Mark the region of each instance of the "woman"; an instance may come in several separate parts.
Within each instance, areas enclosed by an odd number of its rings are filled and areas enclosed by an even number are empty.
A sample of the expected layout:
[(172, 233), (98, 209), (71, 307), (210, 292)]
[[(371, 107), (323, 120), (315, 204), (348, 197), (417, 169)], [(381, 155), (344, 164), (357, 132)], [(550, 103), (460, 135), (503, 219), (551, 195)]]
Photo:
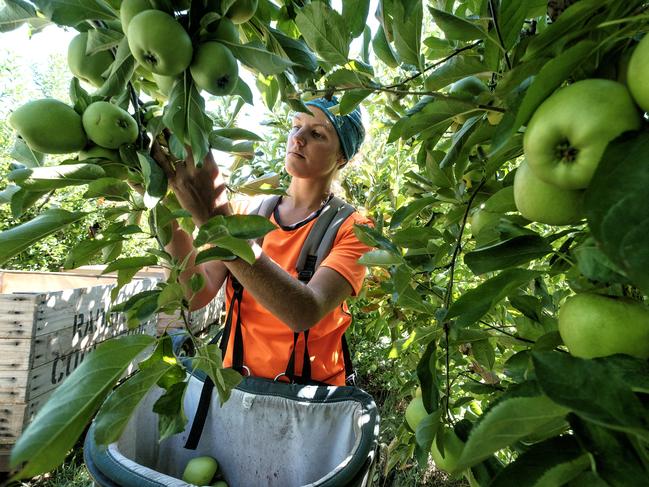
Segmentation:
[[(191, 299), (190, 309), (198, 309), (211, 301), (229, 274), (244, 287), (241, 305), (233, 309), (232, 323), (240, 319), (244, 349), (244, 364), (251, 375), (274, 379), (283, 374), (294, 347), (296, 357), (302, 357), (307, 336), (312, 380), (335, 385), (345, 385), (345, 366), (341, 341), (345, 330), (352, 321), (344, 300), (360, 290), (366, 269), (356, 261), (370, 249), (356, 238), (353, 232), (353, 224), (370, 224), (369, 220), (355, 212), (341, 226), (329, 254), (306, 285), (296, 279), (295, 268), (297, 257), (308, 232), (323, 208), (331, 197), (331, 185), (337, 172), (357, 152), (365, 135), (358, 109), (346, 116), (335, 116), (330, 109), (338, 103), (334, 100), (318, 99), (307, 103), (313, 115), (298, 112), (293, 118), (293, 126), (288, 138), (285, 165), (288, 174), (292, 177), (286, 196), (280, 199), (270, 220), (279, 227), (265, 236), (262, 245), (251, 242), (257, 259), (253, 266), (240, 259), (232, 261), (213, 261), (194, 266), (195, 250), (190, 236), (175, 225), (173, 239), (166, 248), (169, 253), (181, 260), (191, 253), (188, 269), (180, 276), (183, 282), (197, 272), (205, 277), (206, 286)], [(196, 168), (190, 156), (184, 164), (171, 164), (160, 146), (155, 142), (152, 152), (167, 174), (171, 187), (182, 206), (191, 213), (194, 221), (199, 227), (214, 215), (246, 214), (249, 204), (231, 205), (227, 202), (224, 182), (211, 154), (207, 156), (202, 168)], [(232, 365), (232, 351), (234, 339), (229, 339), (224, 361), (226, 367)], [(232, 279), (228, 279), (226, 302), (231, 306), (233, 293)], [(296, 360), (295, 374), (300, 376), (302, 360)], [(295, 333), (308, 331), (295, 345)]]

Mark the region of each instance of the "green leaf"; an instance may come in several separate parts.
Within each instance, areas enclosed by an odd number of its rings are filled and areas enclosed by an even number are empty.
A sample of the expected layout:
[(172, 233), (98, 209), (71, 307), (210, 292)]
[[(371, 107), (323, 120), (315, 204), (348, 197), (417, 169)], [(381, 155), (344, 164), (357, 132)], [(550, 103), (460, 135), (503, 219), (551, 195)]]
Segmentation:
[(112, 245), (121, 240), (121, 239), (108, 238), (106, 239), (89, 239), (79, 242), (70, 249), (64, 264), (64, 269), (72, 269), (89, 264), (94, 257), (105, 248)]
[(426, 89), (432, 91), (436, 91), (447, 86), (456, 81), (468, 76), (491, 73), (491, 69), (484, 65), (479, 56), (468, 54), (461, 54), (451, 58), (435, 69), (426, 77), (425, 82)]
[(17, 29), (26, 22), (27, 22), (38, 17), (36, 11), (28, 2), (20, 0), (14, 0), (12, 1), (5, 2), (4, 8), (0, 9), (0, 33), (8, 32)]
[(621, 137), (609, 144), (585, 194), (585, 212), (593, 236), (602, 250), (645, 294), (649, 294), (649, 219), (649, 201), (646, 196), (646, 189), (649, 182), (649, 174), (640, 162), (649, 156), (649, 133), (643, 132)]
[(152, 266), (157, 264), (157, 258), (154, 256), (142, 256), (140, 257), (127, 257), (110, 262), (102, 272), (102, 274), (106, 274), (112, 272), (125, 269), (135, 269), (139, 270), (146, 266)]
[(530, 9), (528, 2), (521, 2), (517, 0), (501, 0), (499, 7), (498, 24), (500, 28), (504, 50), (510, 50), (515, 44), (523, 27), (523, 23), (527, 16)]
[(187, 144), (191, 146), (196, 166), (201, 168), (203, 159), (209, 151), (208, 136), (212, 129), (212, 121), (205, 113), (205, 103), (187, 70), (182, 79), (174, 84), (167, 103), (164, 110), (163, 119), (164, 124), (173, 132), (172, 142), (176, 141), (179, 147), (172, 148), (172, 152), (177, 155), (185, 152), (183, 144)]
[(230, 139), (235, 140), (263, 141), (263, 138), (253, 132), (240, 128), (233, 127), (235, 128), (225, 128), (213, 130), (211, 134)]
[(59, 25), (69, 26), (73, 27), (78, 24), (84, 22), (88, 19), (99, 20), (111, 20), (117, 18), (115, 13), (103, 0), (34, 0), (33, 3), (40, 9), (47, 18)]
[(42, 166), (44, 161), (44, 154), (31, 149), (22, 138), (16, 136), (13, 146), (9, 155), (11, 157), (15, 160), (30, 168)]
[(222, 366), (221, 352), (216, 344), (204, 344), (196, 349), (196, 355), (192, 361), (192, 365), (196, 368), (205, 371), (214, 383), (222, 405), (228, 399), (232, 389), (238, 385), (244, 377), (232, 369), (224, 369)]
[(554, 466), (574, 461), (582, 456), (584, 452), (573, 436), (568, 435), (556, 437), (531, 446), (529, 450), (524, 452), (514, 461), (506, 466), (493, 480), (489, 487), (535, 487), (543, 474)]
[(575, 32), (582, 28), (586, 22), (590, 20), (596, 12), (602, 8), (602, 0), (581, 0), (571, 5), (551, 24), (542, 32), (532, 38), (528, 45), (522, 61), (530, 61), (544, 54), (556, 46), (557, 42), (569, 38), (568, 34)]
[(112, 201), (128, 201), (130, 193), (130, 186), (125, 182), (119, 179), (108, 177), (95, 180), (89, 183), (84, 198), (95, 198), (102, 197)]
[(440, 394), (439, 389), (438, 376), (436, 367), (437, 361), (437, 344), (435, 340), (431, 340), (426, 347), (426, 349), (418, 363), (416, 370), (418, 379), (422, 390), (422, 400), (427, 411), (434, 411), (439, 409)]
[(431, 240), (437, 238), (441, 238), (442, 234), (436, 229), (432, 227), (418, 227), (408, 226), (398, 231), (392, 236), (392, 242), (398, 246), (411, 249), (426, 248)]
[(16, 185), (8, 185), (4, 190), (0, 191), (0, 204), (9, 204), (14, 196), (17, 192), (22, 191), (20, 187)]
[(346, 21), (352, 38), (359, 37), (364, 31), (369, 10), (370, 4), (370, 0), (343, 0), (342, 11), (342, 16)]
[(394, 213), (390, 222), (390, 229), (393, 230), (416, 216), (425, 209), (439, 202), (439, 200), (435, 197), (427, 197), (425, 198), (417, 199), (406, 205), (398, 208)]
[(557, 418), (561, 418), (568, 413), (569, 409), (554, 403), (544, 395), (534, 397), (516, 397), (503, 400), (486, 412), (479, 423), (473, 428), (463, 450), (455, 470), (459, 471), (476, 464), (498, 451), (552, 422)]
[(340, 115), (345, 115), (350, 113), (366, 98), (374, 91), (370, 89), (353, 89), (345, 92), (342, 97), (340, 101), (339, 112)]
[(332, 9), (326, 2), (315, 1), (298, 10), (295, 21), (300, 31), (309, 46), (313, 50), (326, 62), (342, 65), (346, 63), (348, 58), (350, 40), (348, 30), (344, 20), (339, 13)]
[(124, 37), (124, 33), (111, 29), (100, 27), (88, 30), (88, 38), (86, 46), (86, 54), (91, 55), (101, 51), (111, 49), (119, 45)]
[(213, 240), (211, 243), (217, 246), (228, 250), (245, 261), (250, 265), (254, 264), (256, 258), (253, 250), (247, 240), (232, 237), (226, 235)]
[(135, 59), (131, 53), (128, 44), (127, 38), (124, 36), (118, 45), (115, 59), (111, 65), (110, 72), (102, 87), (97, 90), (97, 95), (103, 97), (110, 97), (119, 95), (126, 92), (128, 83), (131, 79), (135, 70), (137, 64)]
[(169, 306), (175, 307), (179, 307), (181, 303), (184, 298), (184, 292), (182, 286), (177, 282), (171, 282), (166, 285), (162, 290), (158, 296), (157, 300), (157, 304), (159, 308), (163, 308)]
[(400, 62), (397, 60), (396, 55), (386, 38), (382, 26), (379, 26), (372, 40), (372, 47), (375, 54), (381, 61), (391, 68), (395, 68), (399, 66)]
[(444, 33), (448, 40), (452, 40), (467, 41), (471, 40), (482, 39), (486, 37), (486, 33), (481, 28), (467, 20), (441, 10), (429, 6), (429, 8), (435, 23)]
[(464, 327), (471, 325), (480, 319), (483, 315), (487, 313), (499, 302), (518, 288), (540, 275), (538, 272), (515, 268), (505, 270), (496, 276), (487, 280), (475, 288), (467, 291), (455, 302), (451, 306), (448, 313), (448, 318), (452, 318), (457, 317), (457, 326)]
[(196, 265), (213, 260), (234, 260), (238, 257), (233, 253), (227, 249), (216, 247), (211, 248), (207, 249), (200, 252), (196, 255), (195, 260)]
[(498, 191), (487, 199), (481, 208), (486, 211), (497, 213), (504, 213), (517, 211), (515, 204), (513, 186), (508, 186)]
[(110, 394), (101, 407), (96, 417), (95, 422), (94, 438), (98, 445), (107, 445), (119, 439), (133, 413), (141, 401), (151, 389), (155, 386), (158, 380), (173, 366), (162, 360), (149, 367), (143, 368), (129, 378)]
[(366, 253), (358, 259), (358, 263), (368, 266), (390, 267), (392, 265), (399, 265), (404, 263), (403, 259), (400, 255), (384, 250), (378, 249), (380, 250), (373, 250)]
[(47, 194), (47, 191), (32, 191), (21, 188), (11, 196), (11, 200), (10, 204), (13, 218), (18, 218), (22, 215), (38, 201), (43, 196)]
[(546, 63), (527, 90), (518, 110), (513, 127), (517, 128), (527, 123), (539, 105), (549, 97), (570, 75), (579, 66), (588, 59), (591, 54), (596, 51), (596, 43), (591, 40), (584, 40), (566, 50), (558, 56)]
[(565, 485), (585, 471), (591, 466), (591, 460), (587, 454), (583, 454), (583, 455), (571, 461), (556, 465), (545, 472), (538, 481), (538, 485)]
[(84, 212), (70, 212), (60, 209), (50, 209), (42, 213), (30, 221), (4, 231), (0, 233), (0, 265), (29, 247), (36, 242), (57, 231), (61, 230), (66, 226), (81, 219), (88, 214)]
[(105, 176), (105, 172), (100, 166), (92, 164), (80, 163), (78, 164), (64, 164), (56, 166), (44, 166), (40, 167), (16, 169), (10, 172), (7, 177), (10, 181), (14, 181), (20, 186), (26, 189), (36, 191), (43, 191), (61, 188), (67, 186), (82, 185)]
[(304, 42), (304, 41), (292, 38), (286, 35), (280, 31), (269, 27), (269, 31), (281, 47), (281, 49), (288, 57), (292, 61), (297, 65), (292, 68), (294, 72), (298, 66), (310, 72), (315, 72), (318, 68), (317, 58)]
[(491, 246), (481, 248), (472, 252), (465, 254), (464, 259), (465, 264), (470, 268), (473, 273), (477, 275), (520, 265), (542, 257), (553, 251), (552, 248), (545, 239), (537, 235), (522, 235), (498, 243)]
[(167, 191), (168, 183), (166, 175), (163, 170), (155, 160), (145, 152), (137, 151), (138, 158), (144, 179), (145, 188), (144, 203), (148, 209), (153, 209), (165, 195)]
[(246, 103), (252, 105), (254, 104), (253, 94), (249, 86), (240, 78), (238, 78), (236, 86), (231, 94), (233, 95), (237, 95)]
[(481, 339), (483, 340), (478, 340), (471, 343), (471, 350), (473, 355), (477, 362), (487, 368), (487, 370), (493, 370), (495, 363), (495, 353), (494, 348), (491, 344), (488, 339)]
[(153, 411), (159, 415), (159, 420), (158, 427), (161, 441), (174, 435), (184, 431), (188, 420), (185, 414), (183, 400), (188, 383), (186, 382), (179, 382), (172, 385), (156, 402), (153, 407)]
[(399, 138), (408, 139), (418, 134), (423, 131), (430, 132), (446, 129), (453, 122), (453, 118), (457, 115), (475, 107), (473, 103), (442, 98), (437, 99), (424, 97), (422, 108), (415, 112), (408, 115), (397, 122), (393, 127), (388, 138), (388, 143), (393, 142)]
[(394, 2), (392, 6), (393, 23), (392, 24), (393, 30), (394, 44), (401, 60), (418, 67), (422, 68), (422, 61), (420, 55), (423, 9), (421, 0), (403, 0), (398, 2)]
[(201, 227), (195, 241), (195, 246), (199, 247), (216, 239), (228, 235), (240, 239), (257, 239), (262, 237), (277, 227), (266, 218), (258, 215), (238, 215), (224, 216), (218, 215), (213, 217)]
[(258, 41), (254, 41), (247, 44), (236, 44), (227, 42), (223, 42), (232, 52), (234, 56), (243, 63), (267, 76), (285, 72), (288, 69), (296, 64), (291, 61), (283, 58), (267, 50), (265, 46)]
[[(625, 381), (619, 377), (623, 373), (617, 371), (615, 362), (608, 362), (605, 358), (592, 360), (576, 358), (564, 353), (552, 352), (533, 352), (532, 355), (536, 376), (543, 391), (555, 402), (573, 410), (577, 415), (589, 421), (605, 427), (637, 435), (647, 441), (649, 437), (649, 412)], [(597, 401), (593, 401), (592, 397), (597, 397)]]
[[(647, 466), (638, 456), (638, 451), (646, 450), (646, 442), (639, 447), (633, 445), (629, 436), (611, 430), (588, 421), (583, 421), (576, 417), (571, 417), (571, 427), (584, 449), (588, 450), (591, 456), (593, 465), (592, 469), (597, 472), (599, 482), (606, 486), (624, 487), (638, 484), (638, 479), (647, 478)], [(587, 487), (593, 486), (590, 482)]]
[(85, 357), (83, 361), (54, 392), (32, 421), (23, 432), (12, 451), (11, 462), (12, 467), (17, 467), (23, 462), (27, 462), (17, 476), (21, 478), (26, 478), (50, 471), (62, 463), (107, 395), (132, 361), (155, 341), (153, 337), (142, 335), (133, 335), (108, 340), (98, 345), (97, 349)]

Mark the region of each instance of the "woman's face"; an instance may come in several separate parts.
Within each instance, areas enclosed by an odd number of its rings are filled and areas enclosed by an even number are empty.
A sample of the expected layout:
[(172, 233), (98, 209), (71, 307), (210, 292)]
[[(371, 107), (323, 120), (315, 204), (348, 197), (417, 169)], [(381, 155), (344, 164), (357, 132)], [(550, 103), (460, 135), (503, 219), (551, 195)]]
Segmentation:
[(288, 137), (285, 164), (287, 172), (294, 177), (311, 179), (328, 177), (338, 169), (344, 162), (338, 136), (333, 126), (323, 111), (316, 107), (310, 106), (309, 109), (313, 112), (313, 116), (306, 113), (298, 113), (293, 117), (291, 130)]

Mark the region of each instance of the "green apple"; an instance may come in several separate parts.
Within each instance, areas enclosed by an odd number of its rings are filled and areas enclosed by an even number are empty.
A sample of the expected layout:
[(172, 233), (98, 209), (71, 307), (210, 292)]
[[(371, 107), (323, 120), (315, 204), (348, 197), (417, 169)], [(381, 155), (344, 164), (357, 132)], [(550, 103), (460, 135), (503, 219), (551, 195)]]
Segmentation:
[(223, 481), (224, 480), (219, 480), (211, 485), (211, 487), (228, 487), (228, 486), (227, 482)]
[(124, 180), (128, 177), (128, 170), (120, 158), (119, 151), (98, 146), (93, 146), (79, 152), (78, 159), (80, 162), (88, 159), (92, 159), (96, 160), (91, 162), (100, 166), (105, 172), (107, 177), (111, 177)]
[(87, 144), (87, 138), (82, 125), (82, 118), (73, 108), (58, 100), (49, 98), (27, 102), (12, 112), (8, 119), (9, 125), (15, 130), (31, 149), (40, 152), (52, 154), (62, 154), (76, 152), (82, 149)]
[[(448, 473), (454, 473), (458, 461), (464, 448), (464, 444), (451, 428), (444, 426), (440, 426), (434, 440), (431, 445), (431, 456), (437, 468)], [(438, 446), (438, 441), (441, 441), (442, 450)]]
[(223, 17), (219, 22), (216, 28), (213, 33), (213, 37), (217, 40), (221, 40), (226, 42), (235, 43), (240, 43), (239, 31), (236, 25), (227, 17)]
[(105, 80), (103, 74), (111, 65), (114, 59), (109, 50), (104, 50), (90, 55), (86, 54), (86, 50), (88, 37), (88, 33), (84, 32), (79, 34), (73, 38), (68, 47), (67, 58), (69, 68), (73, 75), (85, 82), (98, 87), (102, 86)]
[(405, 418), (407, 423), (413, 431), (416, 431), (418, 425), (428, 414), (424, 406), (422, 396), (415, 396), (408, 405), (405, 412)]
[(566, 190), (547, 183), (534, 175), (526, 161), (523, 161), (517, 169), (514, 180), (514, 199), (516, 207), (523, 217), (532, 221), (554, 225), (565, 225), (577, 223), (583, 218), (583, 190)]
[(226, 16), (231, 19), (234, 24), (241, 24), (251, 19), (254, 15), (258, 6), (258, 0), (236, 0), (228, 10)]
[(228, 48), (222, 44), (217, 42), (205, 42), (198, 47), (190, 68), (192, 77), (198, 87), (214, 95), (227, 95), (233, 91), (238, 81), (238, 66), (236, 60)]
[(559, 90), (548, 98), (538, 107), (528, 124), (524, 136), (524, 152), (530, 167), (536, 176), (548, 183), (564, 189), (582, 189), (587, 187), (609, 142), (624, 132), (639, 129), (641, 122), (641, 117), (626, 87), (616, 81), (601, 79), (585, 79)]
[(91, 146), (93, 147), (86, 148), (79, 152), (78, 160), (81, 161), (92, 158), (105, 159), (117, 163), (122, 163), (119, 153), (119, 151), (99, 146)]
[(123, 144), (134, 142), (138, 136), (138, 127), (136, 122), (130, 114), (116, 105), (105, 101), (98, 101), (89, 105), (84, 112), (82, 118), (83, 127), (90, 139), (96, 144), (105, 148), (114, 149), (118, 148)]
[(120, 19), (123, 32), (127, 33), (131, 21), (135, 16), (144, 11), (154, 9), (154, 8), (150, 0), (123, 0), (123, 1), (120, 7)]
[(645, 112), (649, 112), (649, 89), (647, 82), (649, 75), (649, 35), (645, 35), (635, 48), (632, 53), (628, 64), (626, 80), (627, 85), (632, 96), (635, 101)]
[(209, 456), (194, 457), (187, 463), (182, 476), (182, 480), (189, 483), (201, 486), (209, 484), (218, 470), (218, 464), (216, 460)]
[(471, 100), (488, 90), (487, 86), (478, 78), (475, 76), (469, 76), (455, 82), (449, 87), (448, 94), (462, 99)]
[(649, 308), (640, 303), (624, 298), (619, 298), (590, 293), (580, 293), (567, 299), (559, 311), (558, 329), (565, 345), (573, 356), (584, 358), (602, 357), (618, 353), (623, 353), (643, 359), (649, 358)]
[(182, 25), (171, 16), (161, 11), (155, 10), (147, 10), (136, 15), (130, 22), (127, 35), (129, 47), (133, 55), (140, 64), (154, 73), (167, 76), (175, 76), (184, 71), (192, 61), (192, 41)]
[[(474, 100), (478, 96), (488, 90), (485, 84), (480, 79), (475, 76), (471, 76), (458, 80), (449, 87), (448, 94), (455, 97), (470, 101)], [(461, 125), (471, 116), (475, 115), (478, 112), (471, 112), (473, 113), (457, 115), (454, 117), (454, 121)], [(471, 108), (467, 107), (467, 112)]]
[(472, 235), (475, 236), (479, 234), (483, 229), (495, 227), (499, 222), (503, 214), (489, 211), (479, 208), (470, 215), (468, 220), (470, 225)]

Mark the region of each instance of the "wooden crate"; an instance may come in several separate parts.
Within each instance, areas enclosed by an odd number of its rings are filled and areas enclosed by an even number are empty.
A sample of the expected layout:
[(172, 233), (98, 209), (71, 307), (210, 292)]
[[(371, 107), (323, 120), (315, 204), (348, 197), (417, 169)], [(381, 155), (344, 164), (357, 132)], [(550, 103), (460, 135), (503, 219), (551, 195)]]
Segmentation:
[[(169, 316), (155, 317), (133, 330), (128, 330), (122, 313), (107, 313), (110, 306), (110, 292), (116, 280), (115, 276), (77, 275), (70, 273), (34, 273), (33, 281), (29, 279), (29, 273), (14, 271), (0, 271), (0, 371), (0, 472), (8, 472), (8, 460), (10, 449), (25, 426), (55, 390), (99, 343), (109, 338), (126, 334), (143, 333), (155, 335), (163, 328), (174, 325), (177, 319)], [(218, 321), (221, 315), (222, 299), (221, 294), (207, 306), (191, 314), (189, 318), (193, 331), (199, 332)], [(119, 291), (118, 303), (139, 292), (154, 288), (158, 279), (137, 277)], [(59, 286), (76, 287), (67, 290)]]

